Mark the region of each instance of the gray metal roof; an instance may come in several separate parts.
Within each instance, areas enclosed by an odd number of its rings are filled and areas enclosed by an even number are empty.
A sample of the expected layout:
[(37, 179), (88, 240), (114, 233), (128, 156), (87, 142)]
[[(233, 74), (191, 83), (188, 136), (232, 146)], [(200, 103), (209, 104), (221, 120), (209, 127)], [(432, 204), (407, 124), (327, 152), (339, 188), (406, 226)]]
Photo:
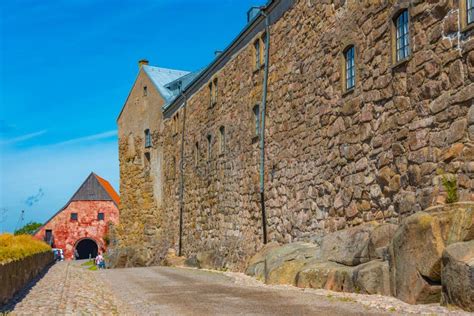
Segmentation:
[(191, 73), (187, 71), (176, 70), (151, 66), (147, 65), (143, 65), (142, 67), (145, 72), (151, 80), (159, 92), (165, 100), (167, 102), (172, 99), (176, 95), (173, 91), (167, 88), (166, 85), (177, 80), (177, 79), (185, 76)]

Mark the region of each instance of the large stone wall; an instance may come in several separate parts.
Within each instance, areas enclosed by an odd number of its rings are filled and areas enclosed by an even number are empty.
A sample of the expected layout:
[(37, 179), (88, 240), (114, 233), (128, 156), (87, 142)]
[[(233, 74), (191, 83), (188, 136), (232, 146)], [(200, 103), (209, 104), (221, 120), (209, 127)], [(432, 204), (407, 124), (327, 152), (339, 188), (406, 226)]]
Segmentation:
[[(446, 195), (440, 183), (440, 171), (456, 175), (460, 200), (473, 200), (474, 174), (474, 106), (474, 40), (471, 32), (460, 32), (458, 1), (327, 1), (299, 0), (271, 28), (268, 98), (266, 128), (266, 159), (265, 178), (268, 236), (270, 241), (286, 242), (309, 239), (314, 236), (375, 220), (381, 222), (398, 222), (401, 218), (442, 201)], [(184, 153), (184, 206), (183, 253), (187, 256), (206, 254), (214, 259), (214, 265), (241, 270), (249, 257), (262, 246), (261, 212), (259, 202), (259, 144), (255, 136), (255, 124), (252, 108), (261, 101), (263, 69), (254, 70), (254, 54), (252, 41), (230, 60), (215, 76), (219, 81), (218, 103), (211, 108), (207, 84), (187, 100)], [(159, 216), (168, 240), (176, 247), (178, 241), (181, 125), (177, 134), (173, 117), (164, 122), (164, 128), (158, 137), (162, 139), (164, 152), (163, 171), (163, 203)], [(396, 65), (392, 64), (391, 29), (392, 18), (405, 4), (410, 10), (410, 34), (412, 53), (408, 61)], [(341, 88), (341, 61), (343, 49), (350, 44), (355, 45), (357, 78), (354, 92), (344, 93)], [(221, 126), (226, 128), (226, 151), (219, 154), (218, 134)], [(123, 186), (129, 180), (128, 171), (123, 171), (123, 149), (121, 149), (122, 202), (127, 199)], [(207, 135), (212, 135), (212, 155), (207, 159)], [(199, 144), (199, 160), (195, 163), (195, 142)], [(177, 113), (182, 125), (184, 114), (182, 107)], [(128, 221), (126, 213), (122, 213), (122, 221)], [(152, 186), (145, 177), (142, 184)]]
[[(157, 245), (163, 238), (161, 232), (162, 225), (161, 210), (163, 198), (162, 173), (161, 169), (163, 164), (162, 153), (162, 144), (164, 140), (161, 107), (164, 103), (163, 99), (148, 76), (141, 70), (118, 120), (119, 130), (120, 189), (121, 198), (120, 211), (121, 222), (115, 229), (114, 238), (117, 242), (114, 248), (126, 250), (122, 255), (132, 257), (135, 265), (144, 265), (153, 262)], [(150, 129), (152, 137), (152, 146), (145, 149), (144, 129)], [(142, 95), (144, 85), (148, 87), (146, 96)], [(149, 155), (150, 159), (146, 158), (145, 154)]]
[(0, 305), (6, 304), (15, 294), (23, 288), (47, 267), (53, 263), (54, 257), (52, 252), (49, 251), (29, 256), (17, 261), (15, 261), (5, 264), (0, 264), (0, 279), (2, 282), (2, 286), (0, 286)]

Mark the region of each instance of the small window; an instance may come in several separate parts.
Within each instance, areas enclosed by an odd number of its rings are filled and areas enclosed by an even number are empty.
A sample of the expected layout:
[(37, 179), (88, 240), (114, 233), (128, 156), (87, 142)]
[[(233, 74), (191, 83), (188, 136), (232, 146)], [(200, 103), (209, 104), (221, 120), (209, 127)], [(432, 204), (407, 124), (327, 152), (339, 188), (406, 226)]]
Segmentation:
[(355, 86), (355, 51), (354, 46), (349, 46), (351, 47), (347, 48), (344, 54), (344, 58), (345, 66), (344, 64), (345, 82), (345, 90), (348, 91), (354, 88)]
[(213, 87), (214, 95), (213, 102), (214, 104), (217, 103), (218, 97), (218, 79), (216, 78), (215, 77)]
[(467, 24), (469, 24), (474, 23), (474, 0), (465, 0), (466, 2), (467, 20)]
[(254, 42), (255, 56), (255, 69), (259, 69), (261, 65), (261, 57), (260, 40), (258, 39)]
[(151, 134), (149, 129), (146, 129), (145, 132), (145, 148), (147, 148), (152, 147), (152, 143)]
[(212, 81), (209, 85), (209, 89), (210, 103), (211, 108), (213, 104), (214, 103), (213, 98), (214, 93), (213, 92), (213, 85)]
[(260, 47), (261, 53), (260, 52), (261, 58), (261, 65), (264, 65), (265, 63), (266, 53), (265, 55), (266, 48), (267, 42), (266, 44), (267, 37), (266, 33), (264, 33), (261, 38), (261, 49)]
[(207, 160), (209, 161), (211, 160), (212, 152), (211, 153), (212, 147), (212, 137), (213, 136), (209, 135), (207, 137)]
[(253, 111), (255, 123), (255, 135), (258, 136), (259, 136), (260, 124), (260, 108), (258, 104), (253, 107)]
[(197, 141), (195, 144), (194, 154), (195, 166), (197, 166), (199, 161), (199, 144)]
[(225, 130), (224, 126), (221, 126), (219, 129), (219, 134), (220, 152), (221, 154), (225, 153), (225, 141), (226, 143), (225, 134)]
[(73, 221), (77, 221), (78, 219), (78, 214), (76, 213), (71, 213), (70, 215), (70, 219)]
[(104, 219), (104, 213), (100, 212), (99, 211), (97, 218), (98, 221), (103, 221)]
[(145, 165), (145, 169), (149, 169), (150, 168), (151, 156), (149, 152), (145, 152), (144, 154), (145, 160), (144, 158)]
[(147, 96), (147, 86), (144, 86), (143, 89), (143, 96)]
[(410, 53), (409, 25), (409, 17), (408, 10), (404, 10), (396, 17), (395, 22), (395, 57), (396, 55), (395, 61), (398, 62), (403, 60), (409, 57)]

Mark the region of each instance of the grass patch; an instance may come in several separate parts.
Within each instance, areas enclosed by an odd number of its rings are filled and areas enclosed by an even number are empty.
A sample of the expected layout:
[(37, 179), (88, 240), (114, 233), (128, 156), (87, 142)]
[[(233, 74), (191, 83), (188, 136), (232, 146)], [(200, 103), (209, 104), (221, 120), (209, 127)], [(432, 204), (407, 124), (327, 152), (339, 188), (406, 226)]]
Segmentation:
[(94, 266), (91, 266), (87, 269), (93, 271), (97, 271), (98, 270), (97, 266), (93, 265)]
[(395, 307), (390, 307), (388, 310), (391, 312), (396, 312), (397, 311)]
[(336, 299), (342, 302), (355, 302), (355, 300), (349, 297), (339, 297)]
[(86, 267), (93, 266), (94, 266), (94, 262), (91, 260), (86, 262), (85, 262), (80, 265)]
[(11, 234), (0, 234), (0, 264), (5, 264), (14, 261), (20, 260), (26, 257), (40, 253), (51, 251), (51, 247), (44, 242), (37, 239), (30, 235), (19, 235), (15, 236)]

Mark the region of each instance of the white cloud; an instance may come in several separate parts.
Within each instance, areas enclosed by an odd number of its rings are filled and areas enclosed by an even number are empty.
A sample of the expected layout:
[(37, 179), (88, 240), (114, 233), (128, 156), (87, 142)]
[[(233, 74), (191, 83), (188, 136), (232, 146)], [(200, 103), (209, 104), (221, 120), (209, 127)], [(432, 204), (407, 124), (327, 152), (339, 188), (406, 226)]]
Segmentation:
[(72, 139), (54, 144), (52, 145), (56, 146), (69, 145), (88, 142), (106, 139), (117, 136), (117, 130), (110, 130), (112, 131), (108, 131), (101, 133), (95, 134), (83, 137)]
[(39, 131), (31, 133), (16, 137), (7, 139), (1, 139), (0, 141), (0, 145), (9, 145), (21, 142), (35, 138), (40, 136), (46, 133), (48, 131), (44, 130), (40, 130), (42, 131)]

